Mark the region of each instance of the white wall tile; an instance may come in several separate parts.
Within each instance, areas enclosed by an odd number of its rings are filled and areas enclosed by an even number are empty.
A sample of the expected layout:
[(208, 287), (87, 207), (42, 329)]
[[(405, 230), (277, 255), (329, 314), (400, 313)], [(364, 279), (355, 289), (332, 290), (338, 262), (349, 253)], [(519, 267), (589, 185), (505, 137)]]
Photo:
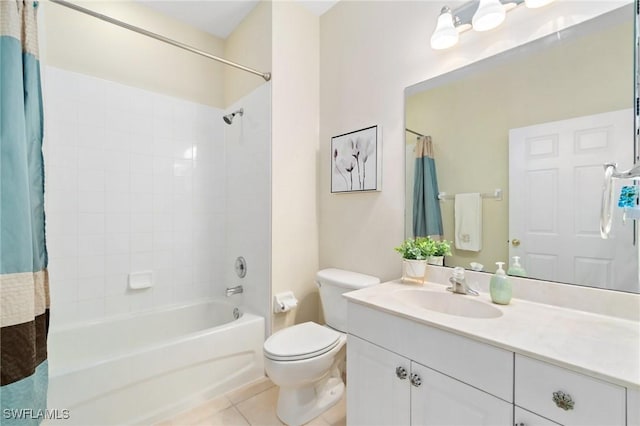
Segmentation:
[(128, 287), (128, 273), (118, 273), (116, 274), (107, 274), (105, 277), (105, 297), (114, 296), (123, 296), (126, 294)]
[(105, 172), (101, 170), (81, 169), (78, 172), (78, 190), (83, 191), (105, 191)]
[(104, 276), (105, 272), (105, 256), (80, 256), (78, 259), (78, 279), (81, 286), (83, 279), (88, 278), (99, 276)]
[(128, 233), (110, 233), (105, 235), (105, 251), (107, 255), (118, 254), (130, 254), (130, 237)]
[(140, 214), (152, 214), (154, 210), (153, 209), (153, 194), (149, 193), (144, 194), (140, 193), (131, 194), (131, 212), (133, 215)]
[(131, 233), (147, 233), (151, 234), (153, 231), (153, 215), (150, 213), (144, 213), (140, 214), (131, 214)]
[(80, 235), (78, 238), (78, 245), (80, 256), (104, 256), (106, 249), (105, 238), (104, 234), (100, 235)]
[(77, 317), (78, 321), (83, 321), (96, 319), (100, 318), (104, 316), (105, 306), (105, 298), (99, 298), (90, 300), (80, 301), (77, 304)]
[(130, 233), (130, 214), (126, 213), (108, 213), (106, 216), (106, 231), (108, 234), (115, 233)]
[(78, 211), (81, 213), (100, 213), (105, 211), (105, 196), (104, 192), (98, 191), (79, 191), (78, 196)]
[[(131, 233), (131, 253), (135, 253), (146, 252), (151, 253), (153, 249), (153, 235), (150, 231), (149, 233)], [(149, 269), (152, 269), (152, 264), (149, 264)]]
[(117, 255), (109, 255), (105, 256), (105, 272), (107, 276), (112, 275), (117, 275), (128, 274), (131, 270), (130, 266), (131, 262), (129, 254), (121, 254)]
[(106, 172), (106, 184), (105, 189), (109, 192), (119, 192), (124, 193), (129, 192), (130, 188), (130, 173), (127, 171), (122, 171), (110, 170)]
[[(221, 120), (221, 110), (46, 66), (45, 106), (48, 110), (45, 141), (47, 230), (49, 241), (54, 325), (143, 310), (178, 302), (214, 296), (212, 280), (222, 281), (227, 254), (225, 248), (227, 213), (224, 127)], [(153, 270), (154, 289), (137, 293), (128, 289), (128, 273), (141, 270)], [(238, 168), (242, 159), (236, 159)]]
[(104, 298), (105, 294), (105, 277), (103, 273), (102, 275), (81, 279), (79, 280), (78, 293), (78, 300), (81, 301), (89, 300), (98, 299)]
[(105, 215), (102, 213), (78, 213), (78, 234), (83, 236), (88, 235), (93, 235), (104, 234), (105, 230)]
[(47, 248), (49, 259), (68, 258), (73, 258), (78, 256), (78, 237), (74, 235), (72, 236), (50, 232), (47, 235)]
[(109, 316), (115, 315), (119, 315), (129, 313), (131, 308), (130, 304), (130, 300), (127, 295), (121, 294), (123, 295), (110, 295), (105, 298), (105, 314)]

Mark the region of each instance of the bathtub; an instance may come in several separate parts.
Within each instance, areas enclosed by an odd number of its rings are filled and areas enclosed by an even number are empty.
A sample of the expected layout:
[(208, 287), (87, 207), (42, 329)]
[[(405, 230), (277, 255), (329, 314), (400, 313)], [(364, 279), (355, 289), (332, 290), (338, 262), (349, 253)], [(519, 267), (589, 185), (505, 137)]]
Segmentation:
[(264, 339), (264, 319), (246, 312), (234, 319), (234, 306), (222, 301), (208, 302), (174, 307), (83, 324), (52, 329), (49, 334), (49, 374), (48, 405), (50, 409), (69, 410), (69, 419), (49, 422), (55, 424), (99, 425), (144, 424), (166, 418), (227, 391), (264, 376), (262, 346)]

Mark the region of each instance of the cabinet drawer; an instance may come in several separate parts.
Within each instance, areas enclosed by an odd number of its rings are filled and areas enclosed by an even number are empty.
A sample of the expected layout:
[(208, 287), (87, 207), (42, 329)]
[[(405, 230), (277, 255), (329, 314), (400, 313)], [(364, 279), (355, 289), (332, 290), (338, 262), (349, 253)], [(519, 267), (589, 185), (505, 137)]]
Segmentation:
[[(580, 426), (625, 425), (625, 388), (593, 378), (546, 363), (516, 354), (515, 361), (515, 404), (549, 419), (567, 426), (575, 425)], [(564, 409), (558, 406), (554, 399), (555, 392), (562, 392), (572, 408)]]
[(348, 303), (348, 327), (349, 333), (388, 349), (433, 369), (509, 402), (513, 402), (513, 353), (505, 350), (414, 321), (388, 314), (354, 303)]

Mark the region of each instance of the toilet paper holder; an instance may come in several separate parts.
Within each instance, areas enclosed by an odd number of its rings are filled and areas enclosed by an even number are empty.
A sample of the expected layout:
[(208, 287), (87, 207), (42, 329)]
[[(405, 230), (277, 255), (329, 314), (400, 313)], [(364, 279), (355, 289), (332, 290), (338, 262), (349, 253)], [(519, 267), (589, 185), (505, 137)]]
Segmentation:
[(273, 305), (273, 309), (274, 313), (281, 313), (288, 312), (297, 306), (298, 302), (292, 291), (288, 291), (274, 295)]

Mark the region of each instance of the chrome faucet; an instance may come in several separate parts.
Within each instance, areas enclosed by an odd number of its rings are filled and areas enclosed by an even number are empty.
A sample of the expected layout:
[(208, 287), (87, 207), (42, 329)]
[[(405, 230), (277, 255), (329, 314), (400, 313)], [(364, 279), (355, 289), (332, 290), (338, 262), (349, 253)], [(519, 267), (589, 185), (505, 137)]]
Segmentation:
[(449, 282), (453, 285), (446, 290), (453, 292), (451, 293), (464, 294), (478, 296), (479, 294), (478, 292), (470, 288), (467, 283), (464, 274), (464, 269), (461, 267), (455, 267), (452, 275), (449, 279)]
[(226, 296), (228, 297), (232, 295), (237, 294), (243, 293), (243, 287), (242, 285), (238, 285), (238, 286), (226, 288)]

